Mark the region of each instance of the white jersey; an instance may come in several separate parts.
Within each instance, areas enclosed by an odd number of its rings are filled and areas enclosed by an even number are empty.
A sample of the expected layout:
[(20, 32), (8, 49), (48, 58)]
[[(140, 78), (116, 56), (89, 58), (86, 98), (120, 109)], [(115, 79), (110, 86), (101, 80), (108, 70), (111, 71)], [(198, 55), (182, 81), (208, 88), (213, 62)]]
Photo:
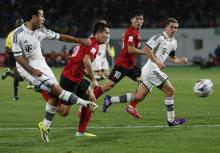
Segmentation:
[[(159, 34), (155, 35), (149, 39), (146, 43), (147, 46), (154, 51), (155, 56), (160, 60), (160, 62), (164, 63), (164, 62), (167, 58), (170, 54), (170, 56), (175, 55), (175, 52), (177, 47), (177, 43), (176, 39), (168, 37), (168, 36), (164, 31), (163, 34)], [(145, 65), (152, 69), (157, 68), (158, 68), (156, 64), (149, 59)]]
[(99, 49), (98, 54), (97, 54), (95, 59), (92, 64), (93, 70), (96, 71), (103, 70), (107, 70), (109, 69), (109, 65), (106, 57), (106, 49), (107, 45), (109, 42), (109, 37), (107, 41), (105, 44), (101, 44), (99, 45)]
[(38, 29), (34, 31), (31, 30), (26, 27), (24, 23), (23, 25), (15, 29), (13, 33), (11, 43), (12, 41), (12, 50), (15, 57), (18, 56), (22, 55), (22, 53), (26, 56), (29, 62), (36, 61), (40, 61), (44, 58), (41, 51), (41, 41), (44, 39), (59, 39), (60, 37), (60, 35), (59, 34), (45, 28)]
[(38, 88), (42, 90), (50, 91), (51, 86), (55, 83), (55, 84), (59, 84), (58, 83), (53, 73), (50, 68), (47, 64), (44, 57), (43, 57), (41, 49), (41, 44), (40, 44), (43, 39), (59, 39), (60, 35), (59, 34), (49, 30), (45, 28), (38, 29), (34, 31), (29, 30), (23, 23), (23, 25), (17, 28), (13, 31), (12, 40), (12, 51), (15, 57), (18, 56), (25, 55), (27, 58), (30, 65), (36, 69), (40, 70), (43, 74), (39, 77), (35, 77), (30, 74), (21, 66), (17, 63), (16, 62), (17, 69), (21, 76), (23, 78), (31, 84)]

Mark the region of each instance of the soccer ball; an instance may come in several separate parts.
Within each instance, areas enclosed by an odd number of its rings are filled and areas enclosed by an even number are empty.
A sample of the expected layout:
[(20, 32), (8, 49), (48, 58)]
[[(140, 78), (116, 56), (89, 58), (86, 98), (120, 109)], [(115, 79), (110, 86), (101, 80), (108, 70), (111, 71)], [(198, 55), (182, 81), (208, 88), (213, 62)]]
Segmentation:
[(194, 93), (198, 96), (201, 97), (206, 97), (210, 95), (213, 91), (212, 86), (213, 88), (213, 84), (211, 80), (209, 79), (201, 79), (199, 80), (195, 83), (195, 84), (193, 88)]

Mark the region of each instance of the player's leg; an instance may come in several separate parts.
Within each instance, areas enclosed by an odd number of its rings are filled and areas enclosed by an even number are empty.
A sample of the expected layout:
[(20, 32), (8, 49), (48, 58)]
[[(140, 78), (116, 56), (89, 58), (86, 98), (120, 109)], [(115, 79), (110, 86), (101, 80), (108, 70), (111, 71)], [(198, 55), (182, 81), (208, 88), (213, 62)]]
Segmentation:
[(106, 79), (107, 78), (108, 78), (110, 73), (109, 72), (109, 66), (108, 62), (106, 58), (104, 58), (102, 64), (102, 78)]
[(20, 75), (17, 70), (16, 67), (13, 67), (14, 75), (14, 85), (13, 83), (14, 87), (14, 98), (12, 99), (17, 100), (19, 99), (18, 95), (19, 83), (20, 79)]
[(8, 62), (8, 66), (11, 68), (5, 68), (4, 72), (2, 76), (2, 80), (3, 80), (7, 77), (9, 76), (13, 78), (15, 77), (14, 74), (15, 76), (13, 69), (16, 65), (15, 64), (15, 60), (13, 54), (10, 54), (9, 57)]
[(166, 95), (165, 99), (165, 103), (167, 110), (167, 116), (168, 124), (170, 127), (173, 126), (185, 123), (186, 121), (186, 119), (182, 118), (175, 118), (174, 105), (174, 98), (175, 90), (173, 86), (169, 80), (166, 80), (164, 84), (161, 86), (161, 90), (164, 91), (165, 95)]
[[(44, 74), (40, 77), (36, 78), (38, 80), (36, 81), (35, 82), (35, 86), (40, 89), (43, 90), (50, 92), (50, 94), (55, 96), (59, 98), (59, 100), (63, 102), (64, 105), (68, 105), (79, 104), (89, 108), (93, 111), (95, 111), (97, 107), (97, 106), (95, 103), (88, 101), (82, 99), (75, 95), (75, 94), (61, 88), (59, 84), (57, 82), (55, 77), (53, 73), (45, 61), (43, 64), (42, 62), (42, 66), (39, 66), (39, 64), (35, 64), (36, 68), (40, 69)], [(57, 103), (53, 105), (56, 106), (57, 104)]]
[[(76, 136), (96, 136), (96, 135), (86, 132), (86, 129), (89, 122), (91, 118), (92, 114), (91, 110), (83, 106), (82, 105), (81, 111), (79, 124), (78, 129), (76, 133)], [(94, 101), (96, 100), (95, 95), (94, 96), (92, 89), (88, 86), (87, 88), (88, 83), (87, 79), (86, 81), (85, 79), (81, 85), (81, 91), (82, 93), (82, 89), (86, 89), (87, 87), (86, 94), (89, 99), (89, 101)], [(84, 94), (83, 96), (85, 96)]]
[(106, 112), (107, 108), (112, 104), (121, 103), (125, 103), (130, 102), (135, 100), (135, 101), (139, 102), (144, 99), (151, 90), (152, 89), (152, 85), (150, 83), (147, 87), (145, 83), (146, 82), (141, 82), (139, 85), (137, 90), (136, 93), (127, 93), (124, 95), (119, 96), (115, 96), (111, 97), (107, 95), (108, 96), (105, 96), (103, 107), (103, 112)]
[(106, 83), (99, 87), (94, 88), (94, 91), (93, 92), (97, 100), (104, 92), (105, 92), (112, 89), (115, 85), (116, 84), (123, 78), (125, 77), (127, 73), (128, 73), (126, 69), (115, 66), (114, 67), (111, 72)]
[[(127, 112), (134, 117), (140, 119), (141, 117), (141, 116), (136, 107), (138, 103), (137, 101), (131, 101), (127, 106), (125, 110)], [(128, 78), (129, 77), (133, 80), (138, 82), (138, 84), (139, 84), (141, 73), (141, 69), (138, 67), (136, 66), (131, 70), (130, 71), (128, 74)]]

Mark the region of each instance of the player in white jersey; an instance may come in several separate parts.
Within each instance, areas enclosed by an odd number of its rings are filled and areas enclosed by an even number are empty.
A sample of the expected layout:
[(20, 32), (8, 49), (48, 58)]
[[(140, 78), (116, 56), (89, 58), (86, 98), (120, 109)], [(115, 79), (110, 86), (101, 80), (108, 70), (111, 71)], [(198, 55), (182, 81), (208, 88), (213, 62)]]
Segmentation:
[(107, 44), (103, 44), (99, 45), (99, 51), (97, 55), (95, 60), (94, 60), (92, 64), (95, 76), (97, 80), (104, 79), (108, 77), (109, 75), (109, 64), (107, 60), (106, 53), (107, 52), (110, 56), (110, 48), (109, 43), (105, 43)]
[(129, 102), (134, 100), (139, 101), (143, 100), (147, 94), (151, 91), (153, 86), (157, 87), (165, 93), (165, 104), (167, 108), (167, 122), (170, 127), (173, 126), (182, 124), (186, 122), (186, 119), (182, 118), (175, 118), (174, 107), (174, 93), (175, 91), (173, 86), (169, 80), (167, 75), (162, 71), (165, 67), (164, 62), (169, 55), (169, 60), (174, 63), (179, 64), (186, 64), (188, 59), (184, 57), (180, 58), (175, 56), (175, 52), (177, 47), (177, 42), (174, 37), (175, 34), (179, 25), (177, 20), (173, 18), (168, 18), (165, 25), (165, 30), (162, 34), (158, 34), (150, 38), (146, 43), (145, 47), (143, 49), (149, 59), (142, 69), (141, 82), (138, 87), (136, 93), (127, 93), (126, 95), (113, 97), (107, 96), (105, 97), (105, 101), (103, 105), (103, 111), (105, 112), (109, 106), (113, 103), (120, 103)]
[[(109, 64), (106, 57), (106, 53), (108, 53), (108, 55), (111, 55), (110, 51), (110, 47), (109, 43), (110, 35), (108, 41), (104, 44), (99, 45), (99, 51), (95, 59), (92, 64), (95, 76), (96, 79), (99, 80), (107, 78), (109, 75)], [(101, 20), (99, 20), (98, 23), (102, 23), (107, 24), (107, 21), (103, 19)]]
[[(95, 103), (83, 100), (84, 99), (79, 98), (74, 94), (70, 92), (63, 90), (59, 85), (53, 73), (47, 64), (42, 54), (41, 50), (41, 46), (40, 42), (44, 39), (55, 39), (68, 42), (80, 43), (86, 45), (90, 45), (91, 42), (87, 39), (82, 39), (63, 34), (59, 34), (50, 30), (46, 29), (43, 25), (45, 20), (42, 7), (37, 5), (28, 7), (27, 18), (27, 22), (13, 31), (12, 40), (12, 50), (15, 57), (17, 64), (16, 62), (17, 69), (20, 74), (24, 79), (37, 88), (47, 91), (50, 95), (50, 98), (47, 103), (45, 108), (46, 114), (44, 120), (38, 124), (41, 134), (41, 136), (44, 142), (49, 142), (48, 135), (48, 130), (52, 122), (52, 120), (56, 112), (56, 107), (59, 99), (66, 105), (72, 105), (76, 103), (90, 108), (93, 112), (97, 107)], [(27, 57), (26, 61), (21, 54), (23, 54)]]

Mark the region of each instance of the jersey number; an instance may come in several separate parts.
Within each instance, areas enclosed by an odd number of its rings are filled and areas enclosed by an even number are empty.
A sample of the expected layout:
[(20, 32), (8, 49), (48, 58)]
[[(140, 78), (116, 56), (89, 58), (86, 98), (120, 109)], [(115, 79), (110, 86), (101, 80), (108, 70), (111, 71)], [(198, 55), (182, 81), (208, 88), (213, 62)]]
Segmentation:
[(166, 51), (166, 49), (165, 47), (162, 51), (162, 55), (165, 55)]
[(121, 74), (121, 72), (117, 71), (115, 71), (114, 77), (118, 79), (120, 78)]
[(73, 57), (75, 57), (77, 54), (79, 50), (80, 46), (76, 46), (73, 51), (72, 56)]

